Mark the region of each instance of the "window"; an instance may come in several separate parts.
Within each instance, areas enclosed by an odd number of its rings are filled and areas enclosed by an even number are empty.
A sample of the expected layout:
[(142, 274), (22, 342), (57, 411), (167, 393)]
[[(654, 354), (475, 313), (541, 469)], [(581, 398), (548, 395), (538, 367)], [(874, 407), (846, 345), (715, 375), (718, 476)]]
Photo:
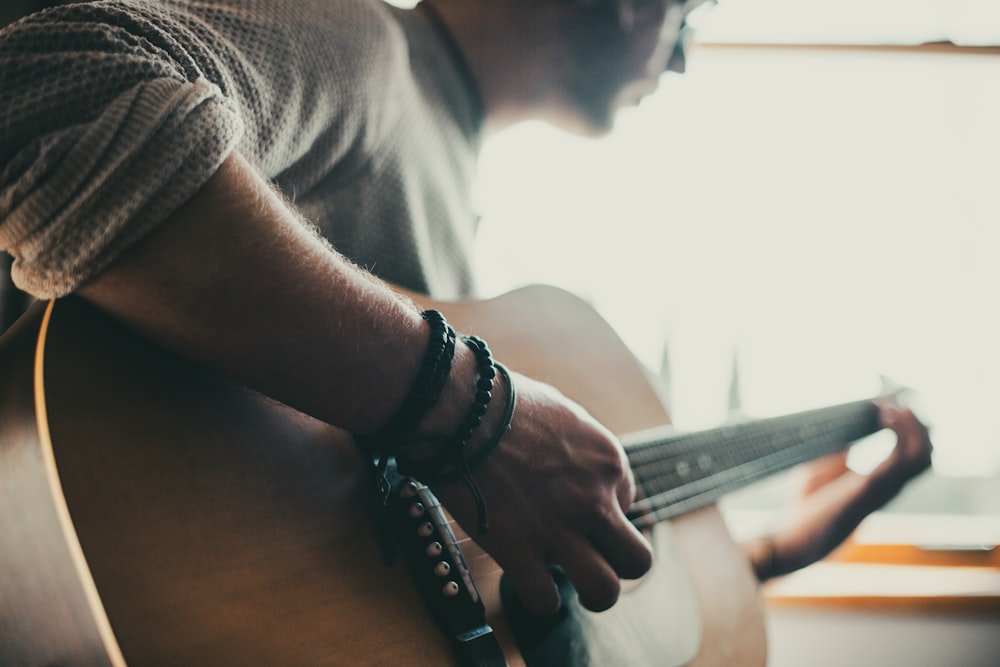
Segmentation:
[(797, 44), (914, 45), (930, 43), (949, 43), (963, 47), (992, 46), (1000, 45), (1000, 6), (993, 0), (950, 0), (946, 2), (926, 0), (740, 0), (721, 0), (720, 5), (699, 25), (701, 41), (715, 43)]
[[(917, 390), (917, 407), (934, 429), (937, 472), (947, 475), (1000, 475), (1000, 435), (992, 418), (1000, 402), (1000, 139), (1000, 50), (970, 48), (1000, 43), (1000, 9), (990, 0), (943, 3), (775, 0), (726, 0), (703, 19), (703, 43), (690, 55), (688, 74), (666, 76), (658, 93), (624, 115), (613, 136), (598, 141), (573, 138), (536, 123), (519, 126), (488, 142), (482, 161), (484, 217), (481, 239), (486, 291), (497, 292), (531, 281), (558, 284), (589, 298), (649, 366), (668, 370), (675, 422), (682, 428), (708, 425), (725, 418), (731, 380), (736, 376), (743, 410), (752, 415), (775, 414), (859, 397), (876, 390), (880, 373)], [(759, 43), (904, 45), (946, 40), (960, 45), (948, 48), (761, 47)]]

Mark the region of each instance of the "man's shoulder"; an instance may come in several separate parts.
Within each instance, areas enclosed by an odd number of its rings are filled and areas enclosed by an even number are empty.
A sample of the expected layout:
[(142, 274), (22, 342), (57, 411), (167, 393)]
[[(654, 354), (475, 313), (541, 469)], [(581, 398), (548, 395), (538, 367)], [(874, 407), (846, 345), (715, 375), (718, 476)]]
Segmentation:
[[(316, 41), (315, 48), (333, 57), (328, 70), (339, 80), (357, 79), (359, 83), (370, 85), (405, 63), (407, 51), (407, 36), (399, 20), (400, 14), (398, 9), (380, 0), (310, 0), (306, 5), (311, 6), (303, 20), (313, 29), (310, 39)], [(284, 0), (298, 4), (301, 0)], [(303, 11), (299, 3), (299, 11)]]

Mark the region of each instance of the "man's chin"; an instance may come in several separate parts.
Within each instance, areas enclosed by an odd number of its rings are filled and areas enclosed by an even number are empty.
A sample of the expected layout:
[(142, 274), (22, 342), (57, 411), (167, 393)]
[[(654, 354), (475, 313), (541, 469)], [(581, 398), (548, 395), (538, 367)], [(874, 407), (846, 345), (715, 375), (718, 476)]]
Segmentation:
[(637, 107), (647, 98), (656, 93), (659, 88), (660, 82), (660, 78), (656, 78), (637, 82), (623, 89), (617, 97), (615, 105), (615, 109), (633, 108)]
[(590, 113), (579, 117), (578, 126), (570, 130), (578, 135), (595, 138), (604, 137), (613, 131), (620, 115), (624, 112), (638, 108), (641, 103), (651, 92), (638, 97), (621, 98), (610, 108), (604, 109), (599, 113)]
[(610, 134), (614, 126), (613, 122), (598, 124), (580, 121), (571, 123), (564, 122), (555, 124), (558, 128), (575, 135), (585, 138), (596, 139), (604, 137)]
[(577, 135), (593, 138), (599, 138), (608, 135), (614, 128), (618, 109), (610, 107), (592, 107), (568, 119), (563, 128)]
[(598, 138), (607, 135), (614, 129), (622, 98), (620, 94), (618, 96), (610, 97), (590, 96), (588, 100), (578, 99), (575, 103), (563, 105), (554, 115), (544, 119), (560, 129), (580, 136)]

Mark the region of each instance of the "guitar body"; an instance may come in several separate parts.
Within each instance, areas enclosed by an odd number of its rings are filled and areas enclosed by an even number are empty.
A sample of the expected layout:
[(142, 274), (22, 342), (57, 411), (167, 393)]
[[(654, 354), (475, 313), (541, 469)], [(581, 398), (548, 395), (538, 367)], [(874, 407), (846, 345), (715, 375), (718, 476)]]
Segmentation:
[[(3, 664), (262, 665), (445, 665), (455, 663), (449, 644), (428, 615), (403, 563), (386, 566), (374, 527), (370, 482), (351, 442), (345, 433), (177, 358), (133, 336), (78, 299), (55, 302), (45, 323), (36, 312), (0, 345), (0, 369), (7, 371), (0, 434), (0, 535), (0, 573), (18, 583), (0, 602), (0, 660)], [(640, 656), (619, 664), (761, 666), (765, 660), (763, 624), (752, 573), (713, 506), (684, 515), (653, 529), (658, 563), (610, 612), (595, 614), (574, 609), (581, 631), (573, 664), (602, 664), (601, 655)], [(564, 292), (532, 287), (485, 303), (435, 304), (458, 329), (483, 336), (510, 367), (556, 385), (619, 434), (667, 423), (667, 415), (638, 363), (594, 310)], [(509, 664), (534, 666), (539, 660), (521, 652), (499, 597), (501, 570), (469, 540), (461, 544)], [(363, 378), (331, 378), (331, 382), (361, 383)], [(36, 353), (32, 332), (41, 330), (42, 340)], [(25, 363), (36, 357), (34, 373)]]

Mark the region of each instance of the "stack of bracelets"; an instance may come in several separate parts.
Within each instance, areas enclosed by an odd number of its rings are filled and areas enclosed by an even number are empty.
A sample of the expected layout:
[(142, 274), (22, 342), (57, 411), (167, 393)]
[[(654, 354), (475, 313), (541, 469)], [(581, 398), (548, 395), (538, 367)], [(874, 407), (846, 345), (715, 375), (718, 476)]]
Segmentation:
[[(473, 400), (460, 427), (452, 436), (428, 435), (417, 432), (418, 426), (438, 401), (449, 377), (456, 348), (457, 334), (438, 310), (426, 310), (421, 315), (430, 325), (431, 331), (423, 362), (413, 386), (398, 411), (383, 428), (372, 434), (355, 436), (355, 441), (372, 460), (376, 468), (381, 495), (387, 492), (385, 472), (390, 458), (404, 459), (398, 462), (406, 473), (429, 485), (462, 481), (473, 495), (477, 510), (479, 531), (481, 535), (490, 529), (484, 498), (472, 475), (473, 469), (487, 460), (510, 428), (516, 401), (514, 385), (506, 369), (494, 360), (486, 342), (475, 336), (464, 336), (460, 340), (475, 353), (478, 374)], [(504, 411), (498, 424), (484, 444), (470, 455), (466, 447), (488, 411), (498, 373), (502, 378), (506, 391)], [(431, 445), (434, 454), (417, 460), (405, 459), (403, 452), (407, 445)]]

